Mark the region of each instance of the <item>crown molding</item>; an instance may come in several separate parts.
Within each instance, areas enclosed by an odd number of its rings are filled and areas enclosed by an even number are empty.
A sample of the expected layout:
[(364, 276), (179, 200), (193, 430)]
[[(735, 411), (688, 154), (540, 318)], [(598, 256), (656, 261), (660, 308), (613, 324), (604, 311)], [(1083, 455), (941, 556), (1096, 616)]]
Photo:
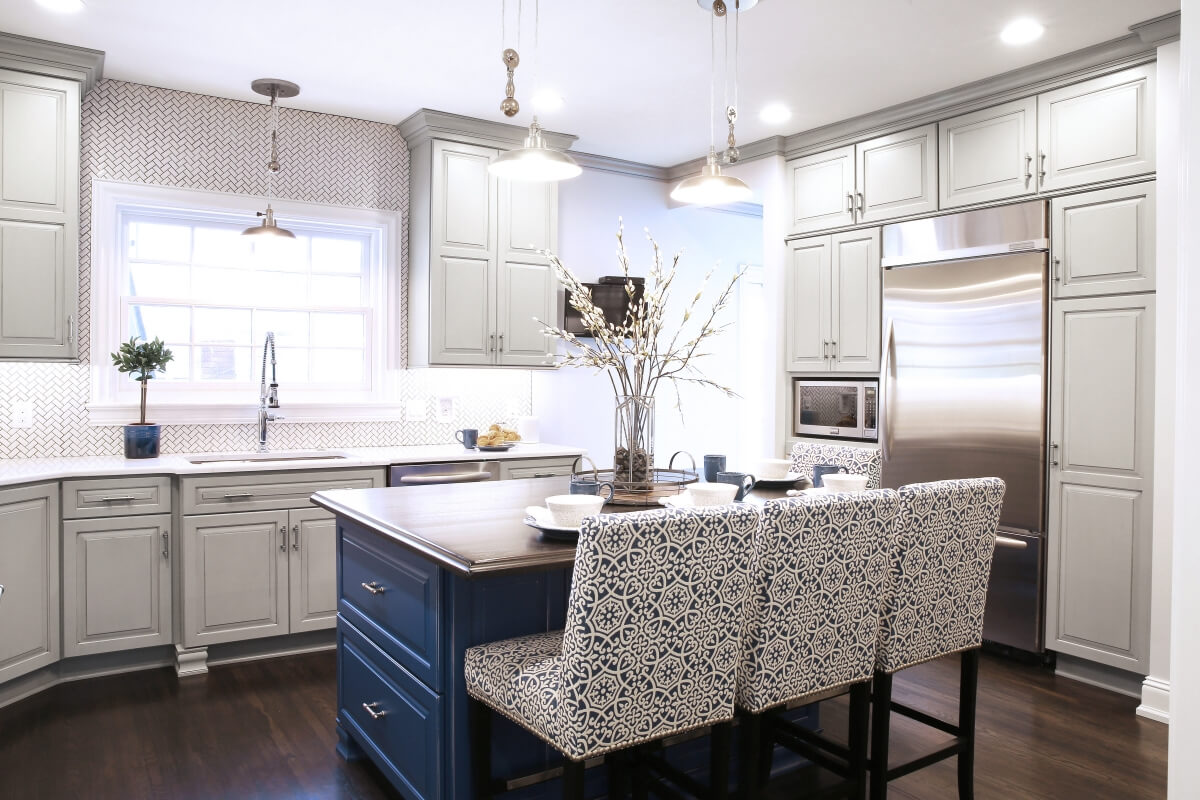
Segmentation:
[[(528, 130), (526, 126), (491, 121), (445, 112), (423, 108), (415, 112), (396, 126), (408, 144), (410, 150), (432, 139), (442, 139), (483, 146), (499, 147), (509, 149), (523, 146)], [(563, 150), (567, 149), (579, 138), (573, 135), (543, 130), (545, 141), (552, 147)]]
[(90, 91), (103, 76), (105, 53), (101, 51), (0, 32), (0, 67), (78, 81), (82, 83), (84, 93)]
[(1157, 47), (1180, 39), (1181, 23), (1181, 13), (1178, 11), (1129, 26), (1129, 30), (1140, 38), (1143, 43)]
[[(785, 154), (786, 137), (781, 136), (772, 136), (739, 146), (739, 164), (769, 157)], [(706, 158), (698, 158), (666, 168), (667, 181), (677, 181), (699, 172), (706, 162)]]
[(606, 156), (584, 153), (571, 153), (573, 157), (579, 165), (585, 169), (667, 182), (669, 178), (667, 168)]

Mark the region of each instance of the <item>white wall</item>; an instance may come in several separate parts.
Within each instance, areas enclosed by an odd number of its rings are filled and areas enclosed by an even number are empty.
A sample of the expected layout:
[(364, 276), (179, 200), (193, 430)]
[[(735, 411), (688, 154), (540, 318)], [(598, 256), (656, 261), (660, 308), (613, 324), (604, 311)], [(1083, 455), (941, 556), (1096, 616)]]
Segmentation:
[[(669, 186), (659, 181), (588, 169), (582, 176), (559, 185), (559, 256), (584, 280), (620, 273), (615, 254), (618, 218), (624, 219), (626, 244), (635, 274), (646, 275), (652, 254), (643, 229), (647, 228), (668, 256), (683, 250), (673, 295), (677, 305), (689, 301), (709, 268), (718, 268), (699, 307), (707, 310), (714, 295), (740, 264), (762, 264), (762, 218), (693, 207), (668, 207)], [(601, 468), (611, 466), (613, 439), (613, 391), (606, 376), (574, 368), (533, 375), (533, 408), (540, 421), (542, 440), (585, 446)], [(675, 392), (669, 387), (660, 387), (658, 398), (656, 460), (662, 467), (675, 450), (684, 450), (699, 458), (706, 453), (738, 454), (742, 447), (741, 414), (763, 415), (763, 408), (744, 409), (745, 403), (726, 398), (714, 390), (695, 387), (682, 392), (683, 419), (675, 409)], [(744, 341), (736, 324), (710, 347), (711, 356), (697, 362), (709, 379), (737, 388), (743, 359), (768, 359), (773, 342)], [(765, 418), (760, 427), (771, 425)], [(732, 307), (728, 319), (735, 320)]]
[[(1180, 424), (1173, 426), (1176, 439), (1174, 485), (1185, 488), (1174, 496), (1173, 578), (1171, 620), (1171, 723), (1169, 747), (1169, 799), (1176, 800), (1195, 798), (1200, 790), (1200, 664), (1200, 637), (1196, 633), (1200, 614), (1200, 504), (1195, 502), (1194, 489), (1200, 482), (1200, 428), (1193, 424), (1189, 412), (1196, 410), (1200, 393), (1200, 226), (1195, 222), (1200, 219), (1200, 0), (1183, 0), (1180, 63), (1180, 96), (1181, 138), (1177, 169), (1180, 179), (1179, 219), (1191, 221), (1179, 230), (1176, 356), (1174, 364), (1177, 382), (1176, 403)], [(1164, 170), (1177, 167), (1164, 162)]]

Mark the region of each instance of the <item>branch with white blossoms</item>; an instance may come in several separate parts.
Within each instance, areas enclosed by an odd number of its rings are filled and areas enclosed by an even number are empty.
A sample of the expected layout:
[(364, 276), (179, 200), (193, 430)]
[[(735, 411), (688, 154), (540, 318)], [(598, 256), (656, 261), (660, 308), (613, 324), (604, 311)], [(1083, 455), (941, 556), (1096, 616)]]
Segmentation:
[(590, 289), (554, 254), (548, 251), (539, 251), (549, 262), (557, 278), (566, 289), (570, 304), (580, 315), (583, 326), (594, 335), (590, 343), (567, 331), (539, 320), (545, 334), (561, 340), (567, 347), (567, 354), (558, 356), (560, 365), (591, 368), (607, 374), (617, 395), (653, 396), (664, 379), (674, 383), (677, 397), (680, 382), (711, 387), (731, 397), (738, 396), (732, 389), (705, 378), (693, 363), (708, 354), (699, 351), (701, 346), (729, 329), (729, 323), (718, 324), (717, 319), (732, 301), (734, 285), (746, 270), (737, 271), (724, 287), (694, 333), (685, 333), (697, 310), (713, 271), (708, 272), (671, 333), (666, 335), (668, 305), (671, 288), (677, 275), (680, 254), (676, 254), (667, 268), (660, 246), (646, 233), (654, 254), (645, 286), (639, 297), (633, 281), (621, 223), (617, 235), (617, 256), (628, 300), (626, 313), (620, 324), (608, 322), (603, 312), (593, 301)]

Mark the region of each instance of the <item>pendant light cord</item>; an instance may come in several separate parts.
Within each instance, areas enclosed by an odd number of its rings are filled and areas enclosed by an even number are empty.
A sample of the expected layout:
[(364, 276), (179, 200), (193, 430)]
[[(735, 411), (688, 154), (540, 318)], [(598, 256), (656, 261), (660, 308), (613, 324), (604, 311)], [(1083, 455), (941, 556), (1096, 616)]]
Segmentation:
[(716, 49), (716, 36), (715, 23), (716, 17), (715, 12), (710, 17), (710, 101), (708, 114), (710, 122), (710, 153), (715, 153), (715, 71)]
[(278, 126), (277, 89), (273, 87), (271, 93), (269, 118), (271, 127), (270, 141), (271, 145), (268, 166), (267, 199), (269, 206), (274, 194), (274, 181), (278, 168), (277, 134)]

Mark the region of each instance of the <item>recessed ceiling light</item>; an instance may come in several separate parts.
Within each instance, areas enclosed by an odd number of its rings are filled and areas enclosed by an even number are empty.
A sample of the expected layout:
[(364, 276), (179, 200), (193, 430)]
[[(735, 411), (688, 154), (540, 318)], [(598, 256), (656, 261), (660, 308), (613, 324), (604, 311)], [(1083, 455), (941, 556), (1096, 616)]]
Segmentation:
[(783, 123), (791, 119), (792, 113), (783, 103), (773, 103), (764, 107), (760, 112), (760, 120), (765, 123), (773, 125)]
[(532, 103), (534, 111), (541, 113), (547, 113), (559, 110), (563, 107), (564, 102), (562, 97), (555, 91), (547, 88), (539, 90), (532, 96)]
[(1009, 45), (1020, 45), (1029, 43), (1041, 37), (1044, 31), (1043, 26), (1035, 20), (1028, 18), (1019, 18), (1009, 23), (1001, 32), (1000, 37), (1003, 42)]
[(83, 10), (85, 6), (83, 0), (35, 0), (39, 5), (48, 10), (58, 13), (76, 13)]

